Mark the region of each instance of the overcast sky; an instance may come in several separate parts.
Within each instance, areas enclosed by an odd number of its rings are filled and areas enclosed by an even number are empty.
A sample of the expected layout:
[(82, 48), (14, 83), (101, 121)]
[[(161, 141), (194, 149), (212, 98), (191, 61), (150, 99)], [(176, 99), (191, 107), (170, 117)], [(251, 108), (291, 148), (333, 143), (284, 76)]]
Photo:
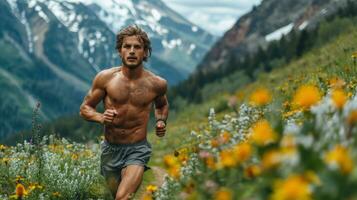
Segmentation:
[(240, 16), (246, 13), (251, 10), (252, 6), (259, 4), (262, 0), (162, 0), (171, 8), (187, 18), (192, 22), (197, 25), (213, 34), (220, 36), (226, 31), (231, 28)]

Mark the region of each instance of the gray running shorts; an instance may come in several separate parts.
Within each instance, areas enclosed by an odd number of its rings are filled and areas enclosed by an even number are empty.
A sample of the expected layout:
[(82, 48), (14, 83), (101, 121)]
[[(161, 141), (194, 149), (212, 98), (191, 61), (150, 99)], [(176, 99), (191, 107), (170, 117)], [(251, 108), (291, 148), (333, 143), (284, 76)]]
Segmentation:
[(121, 178), (121, 170), (129, 165), (140, 165), (144, 167), (145, 171), (151, 168), (146, 165), (150, 159), (152, 150), (151, 146), (146, 139), (145, 140), (130, 144), (111, 144), (104, 140), (101, 144), (101, 174), (107, 179), (114, 176), (116, 180), (120, 182)]

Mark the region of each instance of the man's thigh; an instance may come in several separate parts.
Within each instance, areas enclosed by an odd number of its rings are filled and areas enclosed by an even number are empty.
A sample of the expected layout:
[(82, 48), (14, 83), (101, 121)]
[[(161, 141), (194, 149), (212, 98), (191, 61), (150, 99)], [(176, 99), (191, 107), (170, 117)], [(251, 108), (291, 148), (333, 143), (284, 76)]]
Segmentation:
[(142, 181), (144, 170), (144, 166), (138, 165), (129, 165), (122, 169), (121, 176), (121, 181), (118, 188), (117, 195), (118, 196), (128, 196), (131, 194), (136, 192)]

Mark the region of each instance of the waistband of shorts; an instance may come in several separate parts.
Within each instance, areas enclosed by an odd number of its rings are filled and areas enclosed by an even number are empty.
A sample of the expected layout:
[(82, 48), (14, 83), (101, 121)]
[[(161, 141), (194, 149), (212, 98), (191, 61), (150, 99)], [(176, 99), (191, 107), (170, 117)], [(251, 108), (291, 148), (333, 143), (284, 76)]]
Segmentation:
[(105, 145), (107, 145), (111, 147), (129, 147), (141, 145), (146, 144), (148, 143), (147, 139), (146, 139), (133, 143), (128, 143), (120, 144), (114, 143), (110, 143), (106, 140), (103, 141)]

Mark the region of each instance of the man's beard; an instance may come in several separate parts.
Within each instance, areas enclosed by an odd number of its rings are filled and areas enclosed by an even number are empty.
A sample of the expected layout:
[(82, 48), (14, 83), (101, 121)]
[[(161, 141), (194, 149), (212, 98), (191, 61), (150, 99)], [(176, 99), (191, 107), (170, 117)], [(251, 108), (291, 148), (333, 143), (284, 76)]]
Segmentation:
[(132, 69), (134, 69), (140, 66), (143, 62), (143, 60), (141, 60), (136, 64), (130, 64), (125, 61), (126, 60), (122, 58), (122, 61), (123, 65)]

